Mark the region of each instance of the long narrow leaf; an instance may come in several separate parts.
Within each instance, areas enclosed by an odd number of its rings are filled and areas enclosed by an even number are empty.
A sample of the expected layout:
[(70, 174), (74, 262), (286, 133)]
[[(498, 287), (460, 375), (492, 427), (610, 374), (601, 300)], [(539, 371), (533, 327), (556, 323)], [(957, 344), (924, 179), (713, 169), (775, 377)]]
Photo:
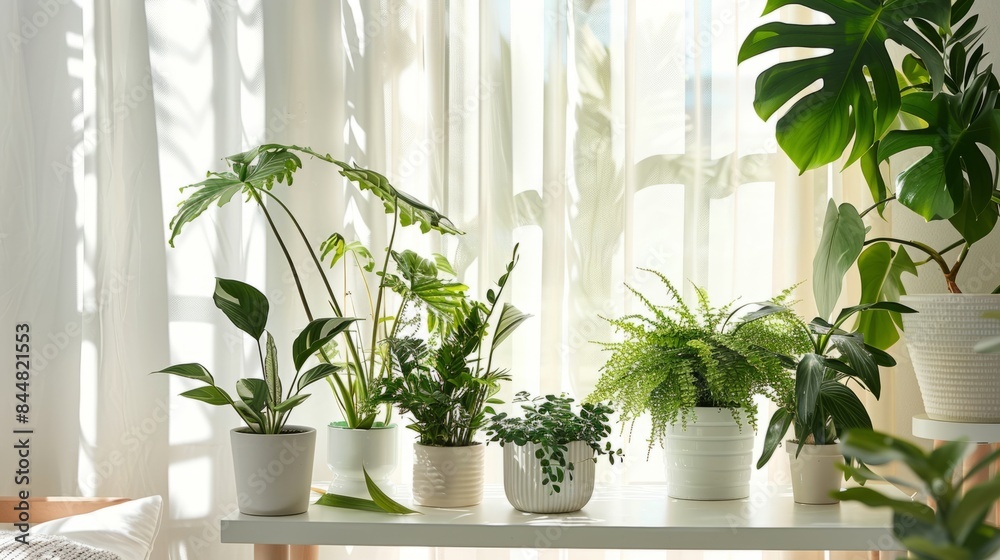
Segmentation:
[(393, 500), (381, 490), (371, 478), (364, 467), (362, 467), (365, 478), (367, 488), (374, 502), (387, 513), (400, 514), (419, 514), (419, 512), (409, 509)]

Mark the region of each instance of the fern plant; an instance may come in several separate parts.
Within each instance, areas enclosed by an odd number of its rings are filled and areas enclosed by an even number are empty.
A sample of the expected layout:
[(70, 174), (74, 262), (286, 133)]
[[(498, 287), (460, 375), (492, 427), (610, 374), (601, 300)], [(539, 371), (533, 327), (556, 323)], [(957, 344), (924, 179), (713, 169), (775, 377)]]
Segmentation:
[[(485, 425), (486, 415), (495, 413), (491, 406), (503, 402), (496, 398), (501, 382), (510, 379), (509, 371), (492, 367), (495, 350), (529, 316), (507, 302), (500, 306), (500, 298), (518, 259), (516, 245), (512, 257), (495, 289), (488, 290), (486, 304), (466, 297), (451, 328), (442, 334), (433, 333), (428, 340), (417, 336), (416, 322), (399, 320), (402, 329), (387, 340), (389, 359), (394, 374), (383, 380), (377, 399), (381, 402), (395, 404), (401, 412), (412, 415), (414, 421), (406, 427), (417, 432), (420, 445), (454, 447), (474, 445), (476, 433)], [(490, 319), (499, 311), (497, 325), (487, 346)]]
[[(670, 303), (661, 307), (630, 286), (625, 285), (645, 306), (647, 313), (628, 315), (618, 319), (606, 319), (625, 337), (621, 342), (601, 343), (611, 353), (594, 392), (588, 398), (589, 403), (610, 400), (617, 404), (623, 422), (633, 422), (647, 412), (653, 421), (649, 445), (662, 441), (668, 427), (678, 422), (685, 426), (695, 407), (729, 408), (737, 422), (741, 422), (739, 409), (745, 410), (751, 427), (756, 428), (757, 408), (753, 398), (759, 394), (774, 399), (794, 389), (794, 380), (788, 373), (795, 364), (789, 357), (806, 352), (811, 347), (800, 319), (785, 307), (792, 290), (787, 290), (770, 301), (733, 307), (733, 303), (717, 308), (712, 307), (705, 289), (696, 287), (698, 302), (696, 310), (689, 307), (669, 280), (656, 270), (640, 269), (659, 277), (670, 298)], [(736, 315), (751, 305), (757, 308), (736, 320)]]

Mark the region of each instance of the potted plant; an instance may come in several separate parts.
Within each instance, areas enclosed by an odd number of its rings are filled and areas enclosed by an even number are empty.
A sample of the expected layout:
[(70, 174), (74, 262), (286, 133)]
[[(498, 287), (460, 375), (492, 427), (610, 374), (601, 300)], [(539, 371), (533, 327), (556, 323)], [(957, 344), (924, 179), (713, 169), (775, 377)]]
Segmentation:
[(631, 422), (647, 412), (653, 424), (648, 444), (664, 443), (669, 496), (677, 498), (703, 500), (738, 499), (748, 497), (757, 409), (754, 399), (759, 394), (773, 399), (790, 390), (792, 381), (787, 371), (795, 362), (786, 357), (807, 351), (810, 342), (800, 327), (801, 321), (783, 306), (789, 296), (789, 291), (764, 304), (747, 304), (758, 308), (735, 321), (736, 314), (748, 306), (713, 308), (705, 291), (699, 288), (697, 313), (690, 308), (666, 277), (655, 271), (643, 269), (659, 277), (672, 301), (662, 307), (627, 285), (649, 312), (608, 321), (625, 336), (622, 341), (602, 345), (611, 352), (594, 392), (586, 399), (590, 402), (610, 400), (618, 405), (622, 422)]
[(522, 403), (523, 417), (509, 417), (506, 412), (493, 416), (487, 429), (487, 442), (498, 442), (504, 450), (504, 489), (508, 500), (515, 509), (530, 513), (566, 513), (581, 510), (589, 501), (594, 491), (596, 455), (608, 455), (611, 463), (622, 456), (622, 449), (613, 450), (610, 442), (605, 440), (612, 433), (607, 417), (614, 412), (610, 405), (603, 403), (583, 403), (575, 413), (573, 407), (574, 399), (564, 395), (549, 395), (532, 399), (528, 392), (519, 392), (513, 402)]
[[(455, 323), (466, 287), (453, 279), (454, 271), (441, 254), (425, 260), (411, 251), (398, 252), (394, 250), (398, 226), (416, 225), (424, 232), (435, 231), (441, 234), (461, 234), (446, 216), (392, 186), (384, 176), (337, 160), (304, 147), (268, 144), (225, 158), (229, 171), (209, 172), (207, 180), (183, 188), (192, 190), (170, 223), (172, 246), (184, 225), (198, 218), (212, 203), (225, 204), (238, 194), (259, 207), (288, 263), (306, 317), (312, 320), (314, 302), (310, 302), (284, 236), (272, 216), (273, 211), (285, 214), (292, 226), (292, 237), (301, 240), (325, 288), (324, 305), (332, 309), (334, 317), (345, 317), (345, 309), (358, 310), (368, 327), (363, 331), (355, 327), (343, 331), (340, 343), (317, 349), (319, 361), (343, 366), (327, 379), (343, 419), (327, 426), (327, 462), (333, 474), (329, 492), (356, 497), (369, 496), (364, 471), (381, 487), (386, 487), (397, 462), (397, 427), (392, 422), (392, 408), (376, 403), (371, 390), (389, 374), (385, 343), (398, 326), (393, 311), (414, 302), (422, 304), (432, 328), (439, 330)], [(302, 167), (302, 154), (336, 165), (341, 175), (378, 198), (392, 218), (391, 234), (383, 258), (377, 264), (372, 252), (359, 241), (334, 233), (318, 245), (310, 241), (292, 211), (273, 189), (275, 182), (291, 185), (294, 173)], [(340, 267), (345, 291), (336, 294), (325, 270)], [(349, 269), (354, 269), (360, 279), (358, 285), (351, 287)], [(390, 301), (390, 292), (395, 292), (397, 300)], [(349, 297), (352, 291), (365, 297)]]
[[(418, 433), (413, 469), (413, 497), (417, 505), (436, 507), (460, 507), (476, 505), (482, 501), (484, 470), (484, 446), (474, 438), (486, 422), (486, 415), (494, 413), (491, 405), (501, 402), (495, 397), (502, 381), (510, 379), (507, 370), (493, 368), (494, 351), (528, 317), (509, 303), (500, 304), (500, 299), (518, 259), (515, 245), (512, 258), (493, 289), (488, 290), (486, 303), (465, 299), (455, 323), (440, 336), (433, 336), (428, 339), (416, 336), (416, 325), (395, 333), (388, 341), (388, 350), (394, 374), (381, 382), (380, 401), (394, 404), (403, 412), (412, 416), (413, 422), (406, 427)], [(490, 322), (495, 316), (496, 326), (487, 345)]]
[[(948, 442), (928, 453), (910, 443), (886, 434), (867, 430), (853, 430), (846, 435), (842, 444), (844, 453), (857, 461), (872, 465), (881, 465), (900, 460), (917, 478), (917, 484), (894, 477), (891, 482), (917, 494), (917, 499), (931, 500), (933, 507), (917, 501), (892, 499), (870, 488), (852, 488), (840, 491), (838, 495), (841, 500), (857, 501), (872, 507), (889, 507), (893, 512), (893, 533), (901, 544), (916, 558), (923, 560), (985, 560), (994, 557), (1000, 546), (1000, 530), (984, 522), (1000, 495), (1000, 478), (996, 477), (971, 487), (967, 483), (972, 477), (988, 470), (1000, 457), (1000, 451), (993, 452), (971, 467), (962, 476), (955, 478), (956, 470), (969, 449), (966, 442)], [(845, 471), (852, 476), (864, 479), (881, 479), (866, 468), (845, 467)]]
[(214, 378), (205, 367), (197, 363), (173, 365), (155, 373), (165, 373), (202, 382), (204, 386), (182, 392), (181, 396), (220, 406), (231, 406), (246, 425), (230, 432), (239, 508), (241, 512), (250, 515), (277, 516), (303, 513), (308, 509), (316, 434), (313, 428), (288, 424), (289, 412), (311, 395), (301, 393), (306, 387), (335, 373), (339, 366), (323, 363), (303, 371), (305, 360), (355, 322), (354, 318), (324, 318), (311, 321), (292, 343), (292, 355), (297, 373), (285, 389), (279, 375), (276, 345), (272, 335), (265, 330), (269, 309), (268, 299), (255, 288), (239, 281), (218, 278), (213, 299), (216, 305), (236, 327), (250, 335), (256, 341), (262, 374), (262, 378), (242, 378), (236, 384), (236, 399), (217, 385)]
[(794, 434), (785, 447), (790, 460), (794, 501), (806, 504), (829, 504), (837, 502), (830, 494), (840, 488), (840, 471), (836, 466), (844, 462), (838, 442), (848, 430), (873, 426), (864, 404), (849, 384), (853, 384), (879, 398), (881, 393), (880, 367), (892, 367), (896, 362), (889, 354), (866, 343), (861, 333), (844, 330), (843, 326), (853, 315), (868, 310), (882, 310), (905, 314), (913, 311), (895, 302), (881, 302), (842, 309), (833, 325), (817, 316), (808, 326), (807, 332), (813, 348), (798, 359), (794, 380), (794, 389), (777, 400), (779, 407), (772, 416), (765, 437), (763, 452), (757, 464), (758, 470), (767, 463), (791, 427)]
[[(814, 265), (814, 290), (821, 317), (829, 317), (840, 294), (844, 275), (856, 263), (862, 281), (861, 303), (900, 300), (920, 313), (903, 317), (890, 311), (872, 310), (860, 314), (855, 328), (873, 345), (885, 350), (899, 339), (899, 327), (903, 327), (928, 416), (936, 419), (981, 422), (1000, 422), (1000, 377), (996, 376), (1000, 357), (975, 356), (972, 345), (984, 333), (1000, 334), (1000, 327), (981, 320), (982, 311), (1000, 307), (1000, 295), (963, 295), (958, 276), (974, 245), (995, 228), (1000, 210), (995, 162), (1000, 149), (1000, 86), (991, 66), (983, 68), (985, 28), (978, 26), (978, 15), (970, 15), (974, 0), (906, 0), (845, 4), (831, 0), (810, 1), (808, 7), (832, 18), (833, 24), (798, 25), (777, 21), (766, 23), (751, 32), (739, 51), (740, 62), (780, 48), (803, 47), (827, 51), (813, 57), (780, 62), (763, 71), (757, 79), (754, 107), (765, 121), (813, 83), (822, 82), (821, 88), (794, 101), (776, 124), (777, 142), (802, 172), (832, 163), (847, 154), (846, 165), (859, 162), (872, 196), (872, 205), (860, 211), (852, 205), (830, 203)], [(939, 245), (910, 239), (870, 234), (863, 219), (881, 215), (889, 204), (899, 205), (928, 221), (948, 221), (956, 234)], [(920, 265), (941, 269), (949, 294), (906, 295), (903, 274), (916, 275)], [(887, 183), (880, 166), (902, 152), (918, 156), (916, 162), (896, 174), (894, 184)], [(909, 50), (896, 68), (885, 46), (889, 40)], [(798, 1), (776, 0), (768, 2), (765, 13)]]

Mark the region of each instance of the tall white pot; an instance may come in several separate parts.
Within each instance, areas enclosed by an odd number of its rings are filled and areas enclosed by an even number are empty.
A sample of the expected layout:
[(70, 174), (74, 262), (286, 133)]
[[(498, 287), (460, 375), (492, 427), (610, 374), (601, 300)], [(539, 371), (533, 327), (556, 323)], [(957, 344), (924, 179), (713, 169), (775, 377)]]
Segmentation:
[(536, 457), (536, 452), (543, 446), (530, 442), (522, 446), (509, 443), (504, 446), (504, 488), (507, 499), (516, 510), (532, 513), (566, 513), (580, 510), (588, 503), (592, 496), (595, 483), (595, 470), (594, 451), (585, 441), (575, 441), (567, 444), (567, 450), (564, 454), (567, 461), (573, 464), (572, 479), (568, 470), (558, 492), (551, 490), (552, 483), (542, 485), (544, 477), (541, 468), (541, 459)]
[(461, 447), (439, 447), (414, 444), (413, 487), (413, 497), (416, 505), (433, 507), (448, 508), (474, 506), (482, 502), (483, 494), (485, 445), (479, 444)]
[(231, 439), (238, 504), (242, 514), (265, 516), (279, 516), (299, 514), (307, 511), (310, 499), (310, 490), (315, 450), (316, 432), (313, 428), (301, 426), (286, 426), (281, 434), (256, 434), (243, 427), (231, 430)]
[(332, 472), (332, 479), (327, 492), (368, 499), (369, 495), (364, 475), (365, 470), (380, 489), (390, 494), (391, 486), (390, 477), (397, 465), (397, 446), (398, 430), (395, 424), (385, 427), (380, 426), (365, 430), (347, 428), (345, 423), (339, 422), (327, 425), (327, 464)]
[(731, 411), (723, 408), (697, 407), (689, 418), (685, 429), (680, 423), (668, 427), (665, 439), (665, 463), (669, 497), (693, 500), (728, 500), (745, 498), (749, 496), (754, 434), (743, 409), (736, 411), (741, 423), (736, 422)]
[(983, 312), (1000, 310), (1000, 295), (946, 294), (902, 296), (901, 302), (919, 312), (911, 314), (903, 314), (904, 336), (914, 368), (927, 415), (936, 420), (993, 423), (1000, 423), (1000, 355), (977, 354), (973, 348), (980, 339), (1000, 335), (1000, 321), (982, 318)]
[(839, 503), (836, 498), (831, 497), (831, 493), (840, 490), (844, 473), (836, 467), (844, 462), (838, 444), (820, 445), (804, 445), (796, 458), (798, 443), (789, 440), (784, 443), (789, 457), (793, 491), (793, 498), (796, 503), (821, 505)]

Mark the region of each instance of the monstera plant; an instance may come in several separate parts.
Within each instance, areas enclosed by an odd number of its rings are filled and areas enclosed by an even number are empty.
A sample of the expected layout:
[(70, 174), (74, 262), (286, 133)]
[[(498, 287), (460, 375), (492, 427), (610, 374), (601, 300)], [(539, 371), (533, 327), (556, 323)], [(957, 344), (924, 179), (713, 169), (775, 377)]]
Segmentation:
[[(904, 294), (903, 274), (917, 274), (919, 265), (932, 264), (941, 270), (950, 293), (960, 293), (957, 277), (972, 246), (994, 230), (998, 216), (996, 161), (1000, 146), (1000, 86), (991, 66), (983, 68), (984, 49), (978, 15), (969, 15), (975, 0), (784, 0), (768, 0), (764, 14), (795, 3), (827, 16), (833, 23), (801, 24), (773, 20), (752, 31), (740, 49), (739, 61), (786, 48), (820, 49), (824, 51), (780, 62), (764, 70), (757, 79), (754, 108), (765, 121), (789, 105), (775, 124), (777, 143), (802, 172), (843, 160), (846, 167), (858, 162), (870, 189), (872, 204), (860, 211), (850, 204), (828, 206), (820, 247), (814, 261), (814, 291), (821, 316), (828, 317), (835, 307), (846, 272), (857, 262), (862, 282), (861, 304), (897, 299)], [(949, 221), (956, 235), (935, 246), (913, 239), (870, 236), (862, 219), (874, 211), (881, 215), (889, 203), (897, 203), (928, 221)], [(869, 310), (860, 314), (857, 328), (870, 344), (885, 349), (898, 340), (901, 315), (888, 310)], [(918, 157), (913, 164), (895, 173), (893, 183), (885, 181), (884, 170), (891, 157), (908, 152)], [(896, 65), (887, 47), (892, 43), (909, 51)]]

